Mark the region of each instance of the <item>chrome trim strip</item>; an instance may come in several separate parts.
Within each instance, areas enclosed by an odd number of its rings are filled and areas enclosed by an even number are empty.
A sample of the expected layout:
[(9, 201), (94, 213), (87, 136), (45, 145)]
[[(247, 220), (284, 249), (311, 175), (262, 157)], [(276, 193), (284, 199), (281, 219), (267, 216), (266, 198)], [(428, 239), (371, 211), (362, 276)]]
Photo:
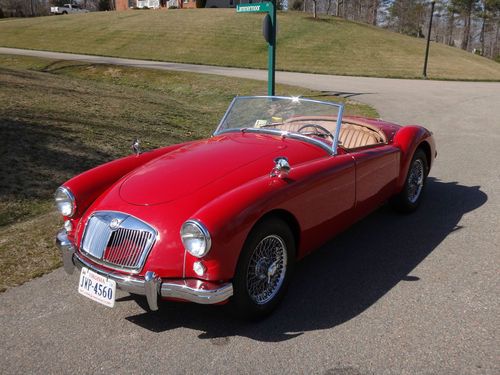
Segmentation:
[(181, 277), (185, 278), (186, 276), (186, 265), (187, 251), (188, 250), (184, 249), (183, 266), (183, 276)]
[(221, 284), (204, 281), (196, 279), (167, 279), (163, 281), (153, 272), (146, 272), (145, 278), (139, 276), (129, 275), (124, 275), (114, 272), (109, 272), (102, 270), (84, 259), (81, 255), (75, 252), (75, 248), (68, 238), (65, 229), (58, 231), (56, 238), (56, 243), (60, 250), (63, 258), (64, 268), (68, 273), (72, 273), (75, 268), (80, 269), (84, 267), (88, 268), (95, 272), (116, 282), (117, 288), (133, 294), (144, 295), (147, 297), (149, 307), (153, 311), (158, 308), (155, 293), (164, 298), (175, 298), (195, 303), (204, 304), (214, 304), (224, 302), (233, 295), (233, 286), (230, 282)]
[(222, 125), (222, 124), (226, 119), (235, 101), (240, 98), (247, 98), (247, 96), (237, 96), (233, 98), (224, 115), (219, 123), (219, 124), (213, 134), (213, 136), (220, 134), (218, 133), (219, 129)]
[(338, 147), (340, 130), (342, 124), (342, 120), (343, 116), (344, 107), (343, 105), (339, 107), (339, 113), (337, 117), (337, 123), (333, 141), (332, 144), (332, 149), (333, 155), (337, 155), (337, 151)]

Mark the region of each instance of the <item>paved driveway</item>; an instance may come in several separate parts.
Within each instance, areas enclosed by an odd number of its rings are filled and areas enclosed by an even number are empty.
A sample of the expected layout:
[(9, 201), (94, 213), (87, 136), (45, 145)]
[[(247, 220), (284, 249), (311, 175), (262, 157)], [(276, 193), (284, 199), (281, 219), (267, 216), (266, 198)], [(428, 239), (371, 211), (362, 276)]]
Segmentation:
[[(146, 313), (143, 300), (135, 300), (123, 292), (114, 310), (102, 307), (79, 295), (76, 290), (77, 275), (68, 276), (60, 269), (0, 295), (0, 372), (5, 373), (91, 373), (95, 372), (148, 373), (224, 373), (405, 374), (500, 374), (499, 250), (500, 206), (500, 84), (401, 80), (277, 73), (279, 82), (332, 92), (374, 105), (385, 119), (425, 125), (435, 133), (439, 155), (431, 176), (423, 205), (415, 215), (401, 216), (384, 207), (300, 263), (286, 299), (274, 315), (260, 323), (243, 323), (228, 316), (226, 308), (166, 303), (155, 313)], [(77, 56), (79, 60), (124, 64), (264, 79), (266, 72), (212, 67)], [(69, 58), (60, 54), (47, 57)], [(13, 51), (1, 48), (0, 54)]]

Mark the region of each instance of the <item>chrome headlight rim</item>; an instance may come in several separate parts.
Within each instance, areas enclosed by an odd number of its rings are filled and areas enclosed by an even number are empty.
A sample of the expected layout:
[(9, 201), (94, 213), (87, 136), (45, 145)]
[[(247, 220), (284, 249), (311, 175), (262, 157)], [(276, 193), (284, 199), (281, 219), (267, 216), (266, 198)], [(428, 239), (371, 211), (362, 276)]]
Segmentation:
[[(186, 251), (193, 256), (197, 258), (202, 258), (208, 254), (211, 248), (212, 243), (210, 234), (208, 230), (204, 224), (200, 221), (196, 219), (190, 219), (185, 221), (182, 226), (180, 232), (181, 241)], [(198, 254), (193, 252), (192, 249), (188, 248), (184, 239), (185, 237), (185, 233), (186, 227), (191, 225), (199, 230), (203, 237), (205, 242), (205, 248), (203, 253)]]
[[(76, 203), (74, 195), (69, 188), (68, 188), (64, 186), (61, 186), (56, 189), (55, 195), (54, 193), (56, 207), (60, 214), (64, 216), (65, 217), (73, 217), (76, 211)], [(57, 196), (59, 192), (60, 192), (66, 196), (68, 200), (71, 205), (71, 211), (69, 214), (65, 214), (59, 207), (59, 205), (57, 200)]]

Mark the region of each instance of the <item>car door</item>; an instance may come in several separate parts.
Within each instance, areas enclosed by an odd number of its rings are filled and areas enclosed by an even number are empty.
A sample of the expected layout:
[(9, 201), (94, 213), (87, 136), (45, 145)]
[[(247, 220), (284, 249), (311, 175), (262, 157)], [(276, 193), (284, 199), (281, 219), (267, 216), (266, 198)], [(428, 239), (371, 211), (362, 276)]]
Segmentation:
[(294, 180), (289, 186), (292, 192), (293, 198), (288, 200), (284, 208), (293, 213), (298, 220), (302, 231), (301, 245), (299, 251), (299, 256), (302, 256), (321, 245), (337, 233), (347, 228), (354, 220), (352, 213), (355, 203), (355, 162), (351, 155), (345, 154), (341, 155), (329, 155), (302, 165), (291, 172), (289, 177)]
[(363, 216), (369, 213), (385, 202), (394, 192), (397, 179), (399, 175), (400, 153), (399, 149), (390, 145), (386, 145), (355, 151), (350, 153), (355, 161), (356, 177), (356, 216)]

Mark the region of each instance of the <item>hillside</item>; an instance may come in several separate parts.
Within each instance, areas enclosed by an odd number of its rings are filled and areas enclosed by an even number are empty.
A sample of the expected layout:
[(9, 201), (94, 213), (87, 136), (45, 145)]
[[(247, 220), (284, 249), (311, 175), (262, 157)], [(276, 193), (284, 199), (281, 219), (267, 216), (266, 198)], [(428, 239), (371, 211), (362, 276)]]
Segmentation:
[[(256, 68), (266, 68), (267, 48), (261, 34), (262, 14), (236, 14), (235, 9), (195, 9), (191, 10), (152, 10), (116, 12), (102, 12), (77, 15), (0, 20), (0, 46), (47, 50), (190, 63)], [(314, 20), (308, 15), (300, 12), (287, 12), (278, 14), (278, 29), (277, 69), (281, 70), (349, 75), (415, 78), (421, 77), (425, 46), (425, 41), (366, 25), (331, 17)], [(432, 43), (428, 71), (429, 79), (500, 80), (500, 64), (455, 48)]]

